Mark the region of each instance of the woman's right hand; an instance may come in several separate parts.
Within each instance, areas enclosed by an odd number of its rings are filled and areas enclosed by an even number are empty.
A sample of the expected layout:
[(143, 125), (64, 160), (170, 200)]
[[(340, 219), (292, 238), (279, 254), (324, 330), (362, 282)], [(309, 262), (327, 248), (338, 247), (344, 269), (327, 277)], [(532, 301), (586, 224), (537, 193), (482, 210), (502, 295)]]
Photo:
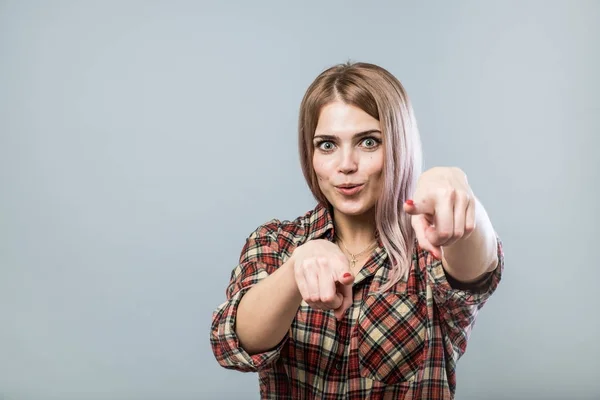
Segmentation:
[(304, 301), (313, 308), (323, 310), (334, 310), (334, 314), (338, 320), (342, 319), (345, 312), (352, 303), (352, 286), (354, 279), (347, 259), (338, 246), (327, 240), (319, 239), (309, 241), (295, 249), (292, 256), (294, 260), (293, 264), (296, 283), (299, 291)]

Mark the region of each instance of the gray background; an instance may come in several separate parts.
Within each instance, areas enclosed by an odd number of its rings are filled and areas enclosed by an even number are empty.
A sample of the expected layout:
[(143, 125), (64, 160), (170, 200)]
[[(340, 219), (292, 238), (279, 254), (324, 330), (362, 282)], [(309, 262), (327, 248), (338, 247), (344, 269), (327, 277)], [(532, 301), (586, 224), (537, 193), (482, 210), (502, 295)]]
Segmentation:
[(466, 354), (459, 364), (457, 399), (587, 399), (600, 397), (598, 222), (599, 143), (600, 115), (600, 1), (581, 1), (325, 2), (280, 2), (274, 1), (213, 3), (173, 1), (150, 2), (0, 1), (0, 399), (258, 399), (257, 376), (220, 369), (209, 347), (210, 314), (225, 298), (224, 290), (247, 234), (270, 218), (292, 219), (315, 206), (301, 175), (296, 148), (296, 121), (299, 102), (309, 83), (326, 67), (349, 59), (379, 63), (401, 79), (413, 99), (424, 142), (425, 166), (454, 165), (464, 168), (506, 245), (506, 272), (501, 286), (481, 313)]

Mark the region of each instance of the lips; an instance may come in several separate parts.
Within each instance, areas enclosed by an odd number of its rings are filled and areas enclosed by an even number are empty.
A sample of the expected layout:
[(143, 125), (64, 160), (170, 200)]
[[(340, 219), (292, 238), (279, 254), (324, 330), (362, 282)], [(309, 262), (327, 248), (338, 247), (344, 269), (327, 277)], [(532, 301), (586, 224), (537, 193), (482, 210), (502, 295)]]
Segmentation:
[(342, 185), (336, 186), (336, 190), (343, 195), (349, 196), (354, 195), (361, 191), (363, 189), (364, 185), (365, 184), (346, 184)]

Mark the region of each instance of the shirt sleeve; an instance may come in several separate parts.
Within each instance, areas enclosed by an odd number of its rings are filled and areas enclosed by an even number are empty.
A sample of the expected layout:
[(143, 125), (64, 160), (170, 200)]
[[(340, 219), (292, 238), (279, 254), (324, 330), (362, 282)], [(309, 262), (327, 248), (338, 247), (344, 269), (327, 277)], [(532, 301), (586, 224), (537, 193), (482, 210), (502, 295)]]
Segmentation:
[(426, 265), (427, 277), (433, 293), (433, 297), (448, 340), (447, 344), (454, 353), (455, 361), (462, 356), (466, 350), (467, 342), (479, 311), (495, 291), (500, 283), (504, 269), (504, 254), (501, 239), (496, 235), (497, 241), (497, 251), (498, 263), (495, 269), (481, 278), (478, 282), (467, 284), (460, 283), (446, 273), (440, 260), (435, 259), (426, 251), (421, 252), (422, 260)]
[(268, 366), (278, 358), (282, 348), (287, 340), (287, 336), (273, 349), (258, 354), (250, 355), (241, 347), (235, 330), (238, 307), (242, 297), (249, 289), (272, 273), (279, 267), (281, 258), (277, 241), (278, 221), (273, 219), (272, 221), (256, 229), (248, 238), (242, 250), (239, 263), (232, 272), (230, 281), (226, 291), (227, 300), (218, 307), (213, 313), (210, 338), (211, 346), (216, 359), (222, 367), (245, 372), (256, 372)]

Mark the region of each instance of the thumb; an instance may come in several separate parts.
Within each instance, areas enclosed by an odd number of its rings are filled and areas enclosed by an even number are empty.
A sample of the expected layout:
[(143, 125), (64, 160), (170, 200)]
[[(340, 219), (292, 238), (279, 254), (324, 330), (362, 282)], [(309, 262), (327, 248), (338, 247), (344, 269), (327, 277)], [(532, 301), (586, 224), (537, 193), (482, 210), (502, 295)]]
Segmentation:
[(426, 250), (436, 258), (441, 260), (441, 248), (438, 246), (434, 246), (428, 238), (428, 233), (433, 229), (427, 220), (425, 216), (419, 216), (413, 218), (413, 227), (418, 243), (421, 248)]
[(340, 320), (342, 319), (344, 314), (348, 308), (352, 305), (353, 299), (353, 293), (351, 285), (339, 285), (339, 289), (343, 297), (342, 303), (340, 307), (334, 310), (334, 314), (337, 319)]

